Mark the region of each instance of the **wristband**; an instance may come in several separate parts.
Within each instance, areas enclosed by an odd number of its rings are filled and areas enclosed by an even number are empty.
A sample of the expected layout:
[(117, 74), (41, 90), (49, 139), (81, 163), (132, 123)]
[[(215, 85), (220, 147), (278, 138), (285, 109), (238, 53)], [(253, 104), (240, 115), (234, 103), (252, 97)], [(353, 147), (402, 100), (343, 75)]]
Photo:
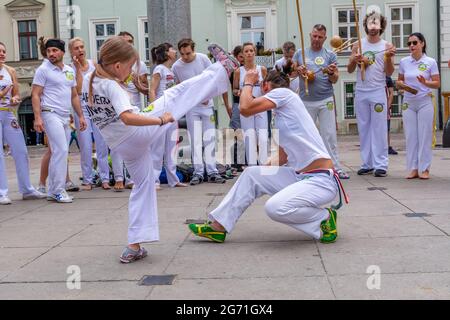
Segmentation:
[(249, 86), (253, 88), (255, 86), (252, 84), (247, 83), (242, 86), (244, 87)]
[(161, 122), (160, 126), (163, 126), (165, 124), (163, 118), (161, 117), (158, 118), (162, 121)]

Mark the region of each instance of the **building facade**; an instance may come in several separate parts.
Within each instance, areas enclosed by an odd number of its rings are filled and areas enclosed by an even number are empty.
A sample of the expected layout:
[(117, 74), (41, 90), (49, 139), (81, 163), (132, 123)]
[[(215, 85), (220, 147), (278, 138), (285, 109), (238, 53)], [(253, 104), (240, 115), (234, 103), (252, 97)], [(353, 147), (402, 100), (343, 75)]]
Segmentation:
[[(96, 61), (99, 48), (106, 38), (125, 30), (135, 35), (135, 45), (142, 59), (150, 65), (150, 55), (149, 22), (147, 16), (147, 2), (153, 0), (94, 0), (0, 0), (0, 40), (6, 44), (8, 50), (7, 63), (17, 69), (21, 86), (21, 94), (24, 101), (19, 111), (25, 133), (29, 136), (32, 126), (32, 113), (30, 96), (32, 79), (36, 68), (42, 61), (36, 42), (40, 35), (49, 37), (56, 36), (68, 41), (72, 37), (78, 36), (85, 39), (88, 55)], [(259, 53), (265, 55), (258, 58), (259, 63), (271, 66), (275, 57), (270, 55), (268, 51), (280, 48), (285, 41), (292, 41), (300, 46), (299, 30), (294, 0), (190, 0), (191, 18), (191, 33), (199, 52), (206, 52), (209, 44), (215, 42), (222, 44), (230, 50), (236, 45), (250, 40), (257, 45)], [(428, 55), (437, 59), (441, 55), (442, 91), (450, 91), (450, 72), (447, 62), (450, 58), (450, 0), (358, 0), (357, 4), (361, 18), (371, 5), (378, 6), (389, 22), (384, 38), (394, 43), (398, 48), (397, 63), (408, 54), (405, 37), (412, 32), (419, 31), (426, 36), (428, 44)], [(329, 39), (333, 35), (339, 35), (344, 38), (355, 37), (354, 14), (351, 0), (302, 0), (302, 13), (307, 47), (309, 43), (309, 33), (314, 24), (321, 23), (327, 26)], [(340, 80), (335, 86), (338, 127), (341, 134), (356, 133), (357, 129), (353, 102), (355, 75), (345, 72), (350, 52), (343, 52), (338, 57), (341, 74)], [(402, 130), (401, 111), (401, 96), (396, 95), (393, 118), (393, 130)], [(219, 99), (217, 99), (219, 127), (227, 127), (228, 117)], [(166, 19), (167, 23), (175, 23), (169, 15)], [(66, 62), (70, 62), (70, 55), (66, 54)]]
[(18, 116), (26, 137), (27, 144), (33, 144), (35, 135), (33, 131), (33, 121), (34, 117), (31, 102), (31, 84), (36, 69), (42, 62), (42, 57), (38, 49), (37, 42), (40, 35), (47, 35), (53, 37), (57, 34), (57, 24), (54, 18), (58, 7), (54, 1), (18, 0), (10, 1), (0, 0), (0, 41), (6, 44), (7, 50), (7, 64), (16, 69), (20, 86), (20, 94), (23, 101), (18, 110)]

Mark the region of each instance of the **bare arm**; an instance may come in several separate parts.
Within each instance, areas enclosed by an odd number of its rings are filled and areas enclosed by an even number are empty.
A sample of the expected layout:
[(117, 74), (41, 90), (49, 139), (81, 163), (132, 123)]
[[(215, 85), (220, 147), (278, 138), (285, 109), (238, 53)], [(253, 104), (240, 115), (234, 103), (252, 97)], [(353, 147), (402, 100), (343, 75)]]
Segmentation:
[(228, 114), (231, 119), (232, 113), (232, 109), (229, 102), (228, 92), (227, 92), (222, 95), (225, 107)]
[(156, 91), (160, 84), (161, 77), (159, 73), (155, 73), (157, 74), (153, 74), (149, 91), (150, 97), (150, 102), (154, 102), (156, 99)]
[(328, 66), (328, 72), (329, 70), (328, 77), (329, 81), (333, 84), (337, 83), (337, 82), (339, 79), (339, 70), (336, 64), (330, 64), (332, 65)]
[(165, 113), (160, 117), (150, 117), (144, 116), (127, 111), (120, 114), (120, 118), (125, 125), (132, 126), (149, 126), (158, 125), (158, 126), (173, 122), (174, 120), (173, 116), (169, 113)]
[(389, 94), (388, 99), (388, 108), (391, 109), (392, 109), (392, 106), (394, 98), (394, 89), (395, 88), (391, 87), (389, 88), (388, 89)]
[(75, 111), (79, 118), (80, 131), (84, 131), (85, 130), (87, 126), (81, 106), (80, 101), (80, 99), (76, 87), (73, 87), (72, 90), (72, 94), (71, 98), (72, 102), (72, 105)]
[(386, 49), (388, 49), (385, 53), (385, 72), (387, 76), (391, 76), (394, 73), (395, 69), (395, 64), (394, 59), (396, 52), (396, 48), (390, 43), (386, 45)]
[(362, 56), (359, 52), (358, 54), (358, 44), (354, 44), (352, 48), (352, 53), (350, 57), (349, 62), (347, 66), (347, 69), (348, 73), (353, 73), (356, 69), (358, 63), (362, 61)]
[(439, 89), (441, 80), (440, 79), (440, 75), (433, 75), (431, 80), (426, 80), (423, 76), (419, 76), (418, 79), (422, 84), (431, 89)]
[(269, 100), (264, 97), (254, 98), (252, 93), (253, 87), (259, 80), (259, 76), (257, 71), (254, 70), (247, 73), (245, 79), (244, 84), (250, 84), (253, 86), (244, 86), (241, 92), (240, 109), (242, 115), (247, 117), (266, 111), (276, 108), (276, 104)]
[(32, 104), (34, 116), (34, 127), (35, 131), (40, 133), (44, 131), (45, 130), (41, 115), (41, 97), (44, 88), (40, 86), (34, 85), (32, 87), (32, 94), (31, 92), (32, 100)]
[(240, 69), (236, 69), (234, 72), (233, 77), (233, 95), (235, 96), (239, 96), (240, 94)]

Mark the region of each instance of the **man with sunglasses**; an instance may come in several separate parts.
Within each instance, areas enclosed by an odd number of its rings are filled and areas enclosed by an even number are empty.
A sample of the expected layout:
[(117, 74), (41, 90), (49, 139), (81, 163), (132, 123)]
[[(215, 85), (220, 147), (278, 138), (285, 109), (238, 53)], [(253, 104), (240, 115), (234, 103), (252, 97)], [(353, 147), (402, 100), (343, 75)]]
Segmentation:
[(396, 53), (396, 48), (391, 44), (381, 38), (387, 25), (387, 19), (378, 12), (372, 11), (365, 16), (363, 24), (367, 37), (361, 39), (362, 53), (358, 51), (360, 45), (356, 44), (353, 46), (352, 53), (347, 69), (349, 73), (353, 73), (356, 69), (364, 63), (365, 67), (365, 78), (362, 77), (361, 67), (357, 70), (357, 81), (355, 97), (355, 106), (360, 140), (362, 164), (361, 168), (358, 172), (358, 175), (364, 175), (373, 174), (377, 177), (387, 177), (388, 161), (387, 114), (388, 110), (387, 96), (385, 91), (386, 83), (386, 76), (391, 76), (394, 71), (394, 57)]

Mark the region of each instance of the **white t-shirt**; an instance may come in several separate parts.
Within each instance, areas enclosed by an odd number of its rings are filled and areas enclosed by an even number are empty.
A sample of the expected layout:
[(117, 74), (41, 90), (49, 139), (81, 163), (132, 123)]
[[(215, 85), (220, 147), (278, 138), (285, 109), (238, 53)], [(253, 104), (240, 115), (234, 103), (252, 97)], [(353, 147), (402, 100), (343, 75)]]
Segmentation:
[[(175, 76), (177, 83), (180, 83), (184, 81), (194, 77), (200, 74), (212, 64), (208, 57), (204, 54), (200, 53), (196, 53), (195, 58), (192, 62), (188, 63), (183, 62), (182, 59), (177, 60), (173, 66), (172, 70)], [(209, 100), (208, 107), (214, 107), (213, 100)], [(200, 105), (201, 107), (205, 107), (204, 105)]]
[(164, 95), (164, 91), (176, 85), (175, 77), (173, 71), (163, 64), (158, 64), (155, 68), (152, 75), (159, 74), (160, 78), (160, 81), (159, 86), (157, 89), (156, 95), (156, 99), (157, 99)]
[[(126, 89), (130, 96), (130, 100), (132, 104), (132, 105), (137, 106), (140, 110), (141, 108), (141, 97), (140, 93), (134, 84), (132, 80), (132, 76), (130, 75), (128, 79), (124, 80), (127, 87)], [(145, 63), (146, 62), (140, 61), (139, 64), (137, 63), (133, 66), (132, 71), (135, 75), (142, 76), (148, 74), (148, 69)]]
[(317, 159), (331, 159), (317, 128), (300, 97), (289, 89), (285, 88), (279, 88), (271, 91), (263, 97), (277, 105), (274, 111), (275, 123), (274, 128), (279, 130), (280, 145), (284, 150), (288, 156), (288, 166), (292, 167), (298, 170), (304, 169)]
[(116, 147), (136, 131), (138, 127), (125, 125), (118, 116), (124, 112), (130, 111), (134, 113), (139, 113), (139, 109), (131, 104), (129, 96), (126, 90), (114, 80), (104, 79), (95, 76), (93, 83), (93, 106), (88, 105), (89, 83), (91, 75), (89, 73), (83, 80), (82, 98), (87, 107), (88, 112), (90, 117), (94, 123), (99, 129), (105, 141), (110, 148)]
[(365, 70), (365, 79), (366, 80), (362, 81), (361, 76), (361, 68), (357, 66), (357, 79), (356, 90), (362, 92), (372, 92), (378, 89), (384, 89), (386, 86), (386, 82), (385, 63), (384, 58), (385, 52), (380, 52), (386, 49), (387, 41), (381, 40), (377, 43), (373, 44), (369, 42), (367, 38), (362, 38), (362, 45), (363, 55), (369, 58), (369, 66)]
[[(0, 71), (0, 91), (4, 90), (4, 89), (13, 84), (13, 82), (10, 74), (4, 65), (3, 67)], [(1, 107), (5, 108), (10, 106), (12, 87), (5, 96), (0, 99), (0, 107)]]
[(36, 71), (32, 84), (43, 87), (43, 92), (41, 98), (41, 108), (48, 108), (62, 116), (70, 116), (72, 108), (72, 103), (71, 99), (72, 95), (72, 88), (76, 87), (75, 71), (69, 66), (65, 64), (62, 70), (57, 66), (53, 64), (48, 60), (45, 60)]
[(418, 90), (418, 94), (414, 95), (406, 91), (404, 94), (405, 100), (425, 98), (433, 91), (418, 81), (417, 77), (421, 75), (428, 81), (432, 80), (432, 76), (439, 75), (439, 71), (437, 63), (433, 58), (429, 57), (424, 53), (420, 60), (415, 60), (412, 56), (406, 57), (401, 60), (399, 69), (399, 73), (404, 75), (405, 79), (405, 84), (417, 90)]

